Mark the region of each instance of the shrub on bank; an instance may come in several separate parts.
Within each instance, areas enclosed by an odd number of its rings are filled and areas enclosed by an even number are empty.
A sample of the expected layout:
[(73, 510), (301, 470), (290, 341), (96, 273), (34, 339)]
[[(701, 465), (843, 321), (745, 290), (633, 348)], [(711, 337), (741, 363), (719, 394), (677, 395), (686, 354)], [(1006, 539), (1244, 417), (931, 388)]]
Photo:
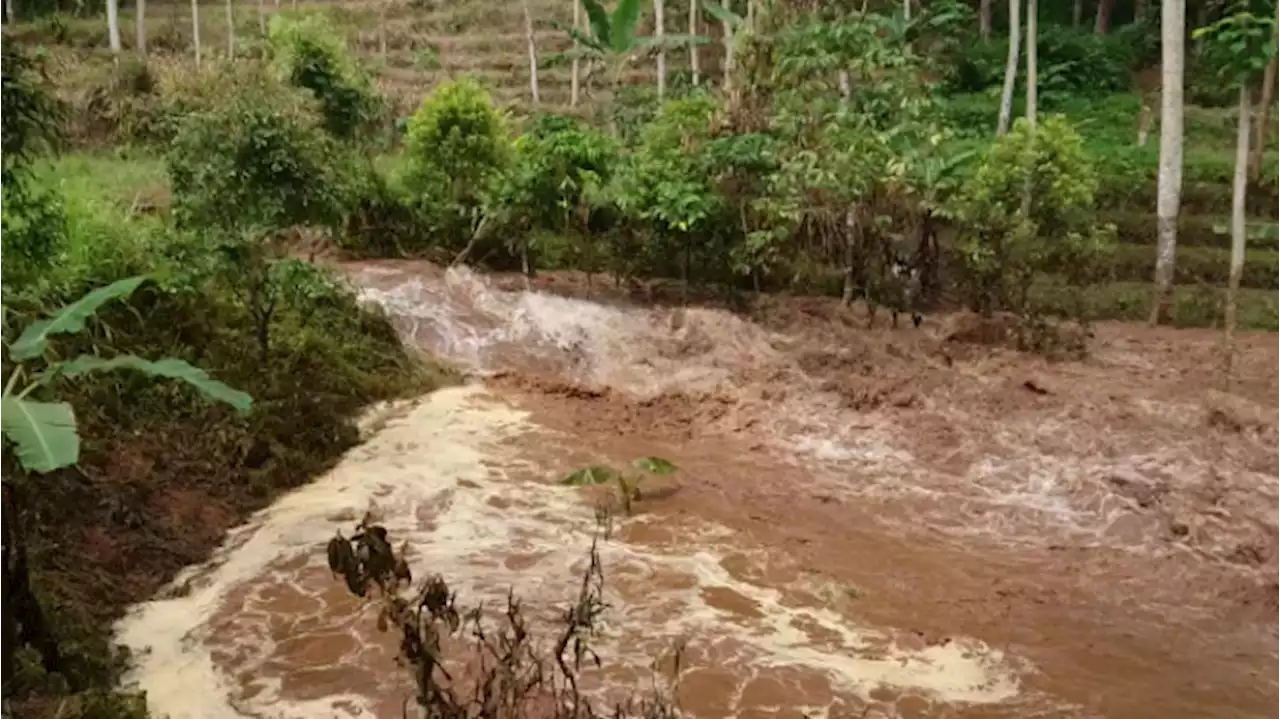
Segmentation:
[(255, 67), (242, 72), (229, 67), (225, 72), (234, 72), (241, 90), (216, 107), (190, 115), (182, 123), (166, 159), (174, 201), (174, 217), (180, 227), (238, 228), (251, 227), (272, 230), (303, 224), (322, 226), (335, 224), (342, 214), (341, 175), (343, 150), (321, 130), (311, 102), (278, 83)]
[(455, 81), (439, 84), (409, 120), (405, 143), (407, 163), (403, 184), (440, 237), (449, 244), (458, 244), (476, 231), (484, 194), (493, 182), (508, 168), (512, 154), (511, 140), (505, 118), (494, 106), (488, 93), (473, 79), (465, 77)]
[(325, 129), (336, 137), (343, 139), (353, 139), (357, 131), (370, 126), (380, 118), (385, 106), (373, 88), (371, 80), (358, 65), (348, 49), (344, 40), (325, 15), (311, 14), (300, 18), (278, 15), (271, 17), (269, 40), (273, 55), (272, 62), (283, 80), (291, 85), (311, 92), (319, 101)]

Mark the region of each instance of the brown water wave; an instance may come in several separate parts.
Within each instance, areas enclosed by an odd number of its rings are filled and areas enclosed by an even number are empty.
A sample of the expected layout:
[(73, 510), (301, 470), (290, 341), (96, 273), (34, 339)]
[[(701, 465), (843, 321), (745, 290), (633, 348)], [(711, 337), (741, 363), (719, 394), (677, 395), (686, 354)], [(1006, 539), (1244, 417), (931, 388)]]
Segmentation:
[[(1276, 705), (1276, 457), (1273, 403), (1255, 414), (1237, 399), (1208, 394), (1197, 369), (1208, 340), (1102, 328), (1093, 360), (1056, 366), (1003, 351), (948, 343), (951, 330), (931, 319), (923, 332), (870, 330), (827, 306), (796, 299), (749, 318), (708, 308), (654, 308), (508, 289), (477, 275), (409, 262), (348, 266), (367, 299), (385, 307), (410, 342), (486, 376), (484, 386), (450, 390), (403, 409), (330, 475), (284, 498), (232, 536), (213, 562), (180, 578), (188, 594), (142, 606), (120, 628), (126, 644), (152, 647), (134, 672), (159, 711), (174, 716), (400, 716), (409, 687), (393, 661), (393, 642), (375, 631), (373, 609), (347, 596), (324, 568), (323, 542), (368, 509), (411, 546), (416, 574), (442, 572), (466, 599), (498, 601), (512, 588), (545, 615), (567, 601), (595, 525), (588, 497), (550, 482), (579, 465), (650, 455), (669, 457), (681, 468), (670, 491), (647, 503), (603, 547), (612, 611), (602, 653), (616, 660), (614, 672), (595, 678), (605, 694), (649, 677), (648, 664), (682, 640), (692, 648), (678, 693), (693, 717), (834, 716), (1260, 716)], [(1246, 346), (1246, 375), (1274, 386), (1274, 351)]]

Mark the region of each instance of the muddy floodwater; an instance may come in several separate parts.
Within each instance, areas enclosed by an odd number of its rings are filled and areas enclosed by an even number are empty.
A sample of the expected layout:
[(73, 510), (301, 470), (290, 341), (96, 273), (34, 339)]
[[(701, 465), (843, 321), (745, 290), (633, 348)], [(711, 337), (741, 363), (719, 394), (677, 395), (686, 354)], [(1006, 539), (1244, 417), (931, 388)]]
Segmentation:
[(396, 639), (377, 631), (375, 603), (354, 598), (327, 570), (324, 542), (370, 512), (407, 546), (415, 577), (441, 573), (465, 604), (500, 605), (513, 590), (536, 621), (550, 621), (574, 596), (597, 526), (592, 492), (560, 486), (555, 480), (578, 467), (659, 455), (676, 465), (599, 546), (610, 607), (596, 646), (607, 666), (590, 677), (592, 691), (605, 699), (649, 682), (676, 645), (686, 646), (675, 692), (690, 717), (1273, 717), (1277, 703), (1277, 348), (1275, 334), (1245, 337), (1234, 394), (1215, 392), (1218, 338), (1211, 332), (1100, 325), (1088, 360), (1057, 363), (958, 340), (957, 317), (929, 317), (921, 329), (872, 329), (828, 300), (772, 299), (747, 316), (706, 308), (663, 308), (631, 303), (566, 276), (547, 277), (534, 286), (406, 261), (345, 266), (366, 300), (384, 307), (410, 344), (472, 371), (469, 384), (371, 411), (368, 438), (331, 472), (279, 500), (231, 534), (209, 563), (188, 569), (158, 600), (136, 607), (118, 628), (120, 639), (139, 653), (129, 679), (147, 691), (155, 715), (181, 719), (240, 717), (401, 717), (413, 685), (395, 661)]

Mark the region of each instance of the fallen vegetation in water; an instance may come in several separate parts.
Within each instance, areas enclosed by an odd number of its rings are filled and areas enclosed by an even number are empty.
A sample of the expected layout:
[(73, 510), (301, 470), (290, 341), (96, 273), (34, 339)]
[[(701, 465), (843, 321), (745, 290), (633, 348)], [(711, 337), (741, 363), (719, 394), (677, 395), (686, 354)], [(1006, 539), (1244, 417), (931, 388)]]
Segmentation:
[[(521, 600), (509, 591), (504, 608), (488, 613), (483, 605), (459, 609), (457, 594), (439, 574), (432, 574), (406, 595), (413, 581), (406, 557), (407, 545), (394, 550), (386, 529), (366, 516), (349, 539), (339, 532), (327, 546), (329, 567), (356, 597), (364, 598), (374, 591), (381, 606), (377, 621), (379, 630), (400, 635), (398, 660), (411, 675), (417, 690), (414, 699), (428, 719), (512, 719), (534, 717), (553, 719), (595, 719), (601, 717), (645, 719), (673, 719), (681, 715), (674, 696), (680, 673), (683, 648), (677, 645), (668, 690), (659, 689), (656, 683), (650, 693), (607, 707), (587, 696), (582, 677), (584, 667), (602, 668), (603, 660), (593, 647), (598, 621), (609, 607), (604, 598), (604, 574), (598, 550), (599, 535), (592, 541), (576, 598), (560, 612), (550, 644), (540, 641)], [(607, 519), (599, 524), (607, 530)]]

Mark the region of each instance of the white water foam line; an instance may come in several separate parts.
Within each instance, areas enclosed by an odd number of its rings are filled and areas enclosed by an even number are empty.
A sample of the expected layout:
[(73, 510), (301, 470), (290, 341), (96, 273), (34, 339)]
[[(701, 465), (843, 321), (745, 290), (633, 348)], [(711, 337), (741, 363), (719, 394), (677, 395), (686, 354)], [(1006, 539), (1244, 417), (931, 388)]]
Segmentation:
[[(358, 516), (374, 503), (393, 538), (409, 541), (415, 576), (442, 573), (466, 604), (501, 601), (510, 587), (540, 615), (574, 597), (582, 561), (594, 529), (594, 516), (573, 490), (511, 476), (532, 471), (499, 442), (536, 430), (525, 415), (488, 399), (478, 387), (437, 391), (383, 428), (324, 477), (281, 498), (231, 535), (210, 563), (184, 572), (173, 584), (190, 588), (184, 595), (138, 605), (117, 627), (119, 640), (135, 651), (135, 664), (128, 678), (147, 692), (153, 713), (173, 719), (228, 719), (247, 715), (280, 717), (353, 716), (370, 710), (372, 699), (339, 691), (320, 698), (289, 697), (268, 669), (275, 647), (264, 622), (257, 632), (236, 632), (235, 640), (211, 636), (210, 619), (248, 589), (297, 580), (299, 569), (280, 570), (287, 562), (327, 574), (323, 546), (336, 529), (350, 530), (350, 521), (335, 521), (335, 515)], [(610, 610), (600, 650), (606, 661), (645, 672), (662, 648), (683, 637), (692, 648), (717, 654), (717, 667), (733, 672), (739, 688), (778, 669), (794, 668), (825, 677), (833, 693), (866, 698), (879, 687), (942, 703), (981, 704), (1023, 703), (1015, 660), (977, 640), (960, 638), (943, 645), (912, 648), (897, 646), (887, 631), (853, 625), (847, 616), (824, 604), (798, 605), (781, 591), (735, 577), (725, 566), (725, 557), (744, 554), (727, 528), (685, 525), (670, 542), (644, 545), (613, 540), (600, 545)], [(234, 644), (235, 670), (263, 677), (251, 696), (215, 662), (211, 643)], [(756, 609), (746, 615), (713, 605), (707, 590), (730, 591)], [(350, 626), (351, 616), (333, 618), (333, 607), (321, 607), (317, 621)], [(420, 511), (425, 506), (435, 512), (424, 525)], [(514, 553), (533, 561), (503, 562)], [(655, 583), (658, 573), (681, 581)]]

